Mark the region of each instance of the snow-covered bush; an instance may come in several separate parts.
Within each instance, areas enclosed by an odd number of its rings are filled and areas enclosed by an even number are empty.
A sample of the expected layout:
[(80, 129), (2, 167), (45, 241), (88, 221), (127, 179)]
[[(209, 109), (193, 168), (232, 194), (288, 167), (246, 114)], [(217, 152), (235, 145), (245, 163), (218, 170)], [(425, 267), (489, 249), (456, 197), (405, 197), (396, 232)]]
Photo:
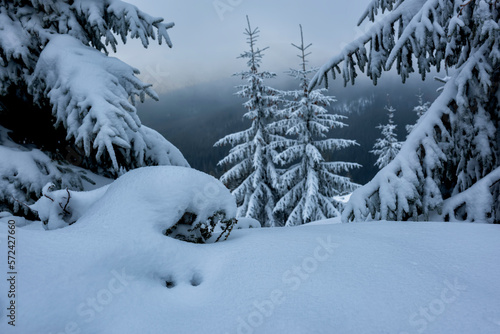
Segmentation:
[[(345, 83), (354, 82), (358, 68), (366, 73), (376, 83), (383, 71), (387, 71), (395, 64), (403, 82), (413, 72), (416, 65), (423, 79), (433, 66), (439, 70), (443, 66), (452, 70), (439, 97), (433, 102), (409, 135), (397, 157), (376, 175), (372, 181), (354, 192), (343, 214), (343, 221), (374, 219), (404, 220), (411, 219), (428, 219), (430, 214), (435, 213), (445, 220), (461, 220), (495, 222), (500, 222), (500, 150), (500, 89), (500, 2), (487, 0), (464, 1), (460, 0), (413, 0), (391, 1), (372, 0), (359, 23), (368, 18), (373, 23), (366, 33), (345, 47), (341, 53), (323, 65), (311, 82), (310, 88), (326, 80), (329, 72), (335, 77), (335, 71), (342, 74)], [(481, 208), (476, 207), (480, 198), (482, 203)], [(386, 13), (379, 15), (379, 10)]]
[(92, 191), (84, 192), (71, 191), (67, 189), (51, 190), (51, 184), (46, 185), (43, 190), (43, 196), (30, 208), (37, 212), (47, 230), (70, 226), (77, 228), (81, 224), (94, 224), (116, 232), (123, 229), (140, 233), (141, 229), (154, 229), (158, 232), (181, 240), (200, 243), (207, 242), (212, 236), (219, 235), (214, 241), (225, 240), (235, 225), (236, 204), (234, 198), (223, 184), (211, 176), (189, 168), (168, 166), (138, 168), (126, 173), (111, 184)]
[[(71, 167), (66, 147), (74, 147), (78, 152), (78, 166), (109, 177), (115, 177), (124, 171), (147, 165), (188, 165), (180, 152), (155, 131), (142, 125), (137, 115), (135, 105), (137, 97), (142, 101), (148, 96), (154, 99), (158, 98), (150, 85), (142, 82), (136, 77), (138, 70), (108, 55), (107, 47), (115, 51), (118, 44), (117, 35), (125, 43), (128, 37), (140, 39), (146, 48), (151, 39), (157, 39), (160, 44), (164, 41), (171, 46), (167, 31), (174, 23), (162, 23), (163, 19), (146, 14), (133, 5), (119, 0), (70, 1), (60, 0), (2, 1), (0, 3), (0, 109), (0, 124), (13, 132), (5, 135), (5, 128), (1, 130), (4, 141), (6, 136), (19, 145), (9, 148), (16, 156), (31, 149), (31, 154), (23, 154), (25, 164), (37, 167), (30, 169), (29, 178), (18, 178), (7, 155), (0, 155), (0, 179), (16, 179), (0, 189), (0, 206), (15, 212), (19, 211), (17, 201), (32, 203), (34, 195), (39, 195), (44, 184), (51, 182), (62, 188), (82, 189), (79, 174), (72, 174), (70, 182), (61, 170)], [(38, 122), (39, 118), (47, 121)]]
[(43, 186), (41, 198), (34, 204), (30, 206), (31, 210), (35, 211), (42, 222), (45, 229), (50, 230), (65, 227), (74, 223), (87, 211), (89, 207), (103, 196), (109, 186), (107, 185), (92, 191), (85, 191), (81, 192), (69, 190), (68, 188), (54, 191), (55, 186), (52, 182)]
[(262, 226), (260, 222), (252, 218), (243, 217), (239, 217), (234, 227), (236, 229), (242, 229), (257, 228), (261, 228)]

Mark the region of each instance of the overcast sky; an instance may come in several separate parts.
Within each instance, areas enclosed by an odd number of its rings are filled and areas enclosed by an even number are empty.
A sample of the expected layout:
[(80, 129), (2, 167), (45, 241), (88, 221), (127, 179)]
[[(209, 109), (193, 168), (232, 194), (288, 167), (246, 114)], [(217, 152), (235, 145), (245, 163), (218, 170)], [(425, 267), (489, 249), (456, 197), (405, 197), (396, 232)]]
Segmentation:
[(305, 43), (312, 43), (310, 61), (311, 66), (320, 66), (339, 51), (341, 47), (361, 34), (364, 28), (355, 26), (369, 0), (334, 1), (330, 0), (168, 0), (127, 0), (151, 15), (163, 17), (166, 22), (174, 22), (176, 26), (168, 31), (174, 45), (170, 50), (166, 45), (158, 46), (155, 40), (146, 51), (138, 41), (130, 41), (124, 46), (120, 46), (116, 56), (133, 66), (141, 70), (141, 79), (154, 85), (155, 90), (160, 93), (183, 87), (214, 80), (228, 78), (234, 73), (245, 69), (245, 61), (236, 57), (247, 48), (243, 33), (246, 26), (246, 15), (249, 15), (252, 26), (258, 26), (261, 32), (258, 42), (259, 47), (271, 47), (266, 52), (263, 61), (262, 69), (274, 71), (279, 74), (291, 67), (296, 67), (298, 63), (297, 52), (289, 43), (300, 43), (299, 24), (303, 24)]

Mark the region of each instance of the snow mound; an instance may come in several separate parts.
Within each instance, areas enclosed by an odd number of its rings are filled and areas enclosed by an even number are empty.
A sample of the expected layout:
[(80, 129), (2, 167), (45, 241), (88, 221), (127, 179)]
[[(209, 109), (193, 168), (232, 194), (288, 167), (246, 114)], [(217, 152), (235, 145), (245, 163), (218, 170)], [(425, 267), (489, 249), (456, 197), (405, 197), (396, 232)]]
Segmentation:
[(221, 182), (209, 175), (186, 167), (168, 166), (155, 166), (136, 169), (125, 174), (109, 185), (89, 192), (78, 192), (66, 190), (50, 191), (46, 185), (44, 189), (44, 196), (31, 207), (37, 212), (47, 228), (52, 229), (74, 224), (78, 228), (90, 229), (98, 233), (113, 233), (140, 234), (149, 233), (153, 230), (164, 234), (177, 224), (186, 225), (186, 229), (179, 234), (185, 233), (188, 229), (208, 221), (215, 215), (219, 215), (223, 218), (230, 219), (234, 218), (236, 213), (236, 204), (234, 198)]
[(109, 184), (94, 190), (80, 192), (67, 189), (51, 191), (55, 186), (53, 183), (49, 183), (42, 188), (42, 197), (34, 204), (29, 207), (38, 214), (38, 218), (43, 222), (44, 229), (51, 230), (64, 227), (74, 224), (89, 208), (89, 207), (102, 197), (109, 187)]
[(260, 222), (250, 217), (238, 217), (237, 222), (235, 226), (236, 229), (257, 228), (261, 228), (262, 226)]

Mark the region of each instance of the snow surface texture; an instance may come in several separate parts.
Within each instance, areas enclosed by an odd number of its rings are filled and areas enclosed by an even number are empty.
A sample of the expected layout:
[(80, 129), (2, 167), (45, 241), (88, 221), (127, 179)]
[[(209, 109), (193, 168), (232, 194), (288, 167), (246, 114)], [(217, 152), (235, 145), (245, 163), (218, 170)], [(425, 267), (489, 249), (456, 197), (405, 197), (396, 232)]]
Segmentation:
[[(7, 324), (6, 311), (8, 300), (2, 295), (0, 302), (0, 332), (4, 334), (75, 333), (113, 334), (218, 333), (288, 333), (292, 334), (329, 333), (468, 333), (498, 334), (500, 330), (500, 269), (498, 265), (500, 226), (483, 224), (390, 222), (305, 226), (290, 228), (234, 230), (226, 242), (204, 245), (191, 244), (163, 236), (160, 232), (175, 214), (171, 206), (179, 197), (191, 198), (192, 194), (181, 191), (184, 181), (173, 187), (165, 187), (169, 182), (154, 182), (126, 176), (110, 187), (109, 192), (76, 225), (52, 231), (33, 230), (33, 224), (16, 230), (18, 266), (17, 320), (15, 329)], [(0, 219), (0, 247), (6, 247), (7, 218)], [(1, 279), (0, 291), (7, 291), (7, 280)], [(141, 175), (152, 175), (150, 169)]]

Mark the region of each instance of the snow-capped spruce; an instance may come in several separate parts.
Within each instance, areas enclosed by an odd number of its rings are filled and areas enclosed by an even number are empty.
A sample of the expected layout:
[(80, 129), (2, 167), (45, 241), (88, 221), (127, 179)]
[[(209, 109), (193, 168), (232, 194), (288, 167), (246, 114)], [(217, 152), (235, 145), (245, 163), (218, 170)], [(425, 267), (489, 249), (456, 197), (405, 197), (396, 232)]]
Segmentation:
[[(370, 29), (362, 36), (344, 48), (340, 54), (323, 65), (311, 82), (310, 89), (324, 81), (330, 71), (335, 78), (335, 70), (343, 74), (344, 82), (354, 81), (357, 68), (365, 72), (375, 82), (382, 72), (388, 70), (395, 64), (403, 82), (414, 70), (414, 59), (423, 78), (432, 67), (453, 69), (440, 95), (432, 104), (410, 134), (397, 157), (376, 175), (373, 180), (355, 192), (343, 213), (343, 220), (388, 219), (392, 220), (427, 219), (432, 212), (436, 212), (443, 220), (461, 220), (495, 222), (500, 221), (500, 177), (498, 171), (500, 167), (500, 132), (498, 120), (500, 116), (500, 85), (500, 2), (484, 0), (467, 1), (419, 0), (385, 1), (373, 0), (361, 18), (360, 22), (367, 18), (373, 23)], [(383, 17), (377, 17), (378, 10), (387, 11)]]
[[(16, 0), (12, 1), (0, 0), (0, 100), (3, 109), (0, 114), (1, 136), (10, 131), (15, 141), (8, 149), (39, 168), (31, 169), (29, 177), (16, 177), (18, 181), (0, 189), (0, 210), (5, 209), (17, 212), (19, 203), (26, 202), (31, 203), (40, 194), (44, 183), (51, 182), (62, 188), (81, 189), (81, 181), (77, 172), (70, 177), (61, 176), (73, 168), (68, 157), (76, 158), (79, 166), (107, 176), (115, 177), (124, 171), (146, 165), (188, 165), (181, 153), (158, 133), (142, 125), (136, 113), (135, 103), (136, 97), (143, 101), (145, 97), (158, 98), (150, 85), (142, 82), (135, 76), (140, 72), (116, 58), (109, 57), (107, 48), (115, 51), (118, 44), (117, 35), (125, 43), (128, 37), (140, 39), (145, 48), (152, 39), (157, 39), (160, 44), (164, 41), (172, 47), (167, 31), (174, 23), (163, 23), (163, 19), (151, 16), (132, 5), (119, 0), (70, 1), (56, 0), (46, 1), (32, 0), (24, 1)], [(7, 155), (0, 158), (0, 179), (12, 175), (25, 175), (26, 169), (15, 168)], [(40, 134), (36, 135), (17, 125), (21, 122), (45, 114), (46, 123), (37, 124)], [(28, 152), (34, 147), (41, 149), (36, 151)]]
[(222, 175), (221, 181), (231, 189), (236, 198), (238, 206), (238, 217), (247, 217), (256, 219), (266, 226), (275, 226), (276, 222), (273, 212), (277, 196), (275, 188), (277, 181), (277, 176), (272, 157), (273, 153), (269, 146), (273, 138), (268, 128), (269, 123), (275, 120), (276, 106), (280, 98), (280, 92), (264, 84), (265, 80), (274, 78), (277, 74), (266, 71), (259, 71), (263, 53), (268, 48), (260, 49), (255, 45), (260, 32), (258, 28), (252, 29), (247, 16), (248, 25), (244, 33), (247, 37), (247, 42), (250, 49), (242, 53), (239, 58), (247, 59), (248, 70), (233, 74), (247, 81), (246, 85), (236, 86), (239, 90), (236, 95), (248, 99), (243, 105), (247, 110), (243, 117), (252, 121), (251, 127), (246, 130), (226, 136), (218, 141), (215, 146), (229, 145), (233, 146), (228, 155), (219, 162), (220, 166), (234, 165)]
[[(420, 91), (417, 95), (418, 101), (418, 105), (413, 108), (413, 110), (417, 115), (417, 122), (425, 113), (429, 108), (430, 104), (430, 102), (426, 101), (425, 103), (423, 99), (423, 95)], [(415, 125), (411, 125), (407, 124), (405, 128), (406, 128), (408, 134), (412, 131)]]
[(355, 163), (343, 162), (326, 162), (321, 152), (330, 152), (358, 144), (354, 141), (343, 139), (324, 139), (329, 130), (347, 126), (341, 121), (347, 117), (335, 114), (328, 114), (327, 107), (336, 100), (331, 96), (325, 96), (326, 89), (318, 89), (308, 92), (309, 80), (307, 76), (317, 70), (307, 68), (307, 50), (311, 45), (304, 46), (302, 27), (300, 25), (301, 37), (301, 46), (291, 44), (300, 51), (300, 69), (293, 69), (289, 71), (289, 75), (300, 81), (300, 90), (290, 91), (286, 93), (291, 98), (280, 112), (280, 120), (270, 125), (272, 130), (279, 134), (286, 135), (287, 138), (273, 143), (274, 148), (282, 150), (275, 158), (276, 162), (287, 167), (280, 179), (280, 190), (283, 195), (276, 205), (274, 210), (278, 215), (282, 215), (286, 226), (300, 225), (314, 221), (338, 216), (340, 204), (333, 199), (334, 196), (343, 195), (354, 190), (357, 186), (349, 178), (338, 174), (361, 166)]
[(393, 122), (394, 113), (395, 109), (390, 105), (386, 105), (384, 109), (387, 110), (388, 116), (388, 124), (384, 125), (380, 125), (375, 128), (381, 129), (382, 138), (377, 138), (373, 148), (370, 152), (379, 157), (375, 163), (376, 167), (377, 166), (381, 169), (388, 165), (395, 157), (399, 152), (401, 148), (402, 143), (397, 140), (397, 136), (395, 132), (397, 125)]

